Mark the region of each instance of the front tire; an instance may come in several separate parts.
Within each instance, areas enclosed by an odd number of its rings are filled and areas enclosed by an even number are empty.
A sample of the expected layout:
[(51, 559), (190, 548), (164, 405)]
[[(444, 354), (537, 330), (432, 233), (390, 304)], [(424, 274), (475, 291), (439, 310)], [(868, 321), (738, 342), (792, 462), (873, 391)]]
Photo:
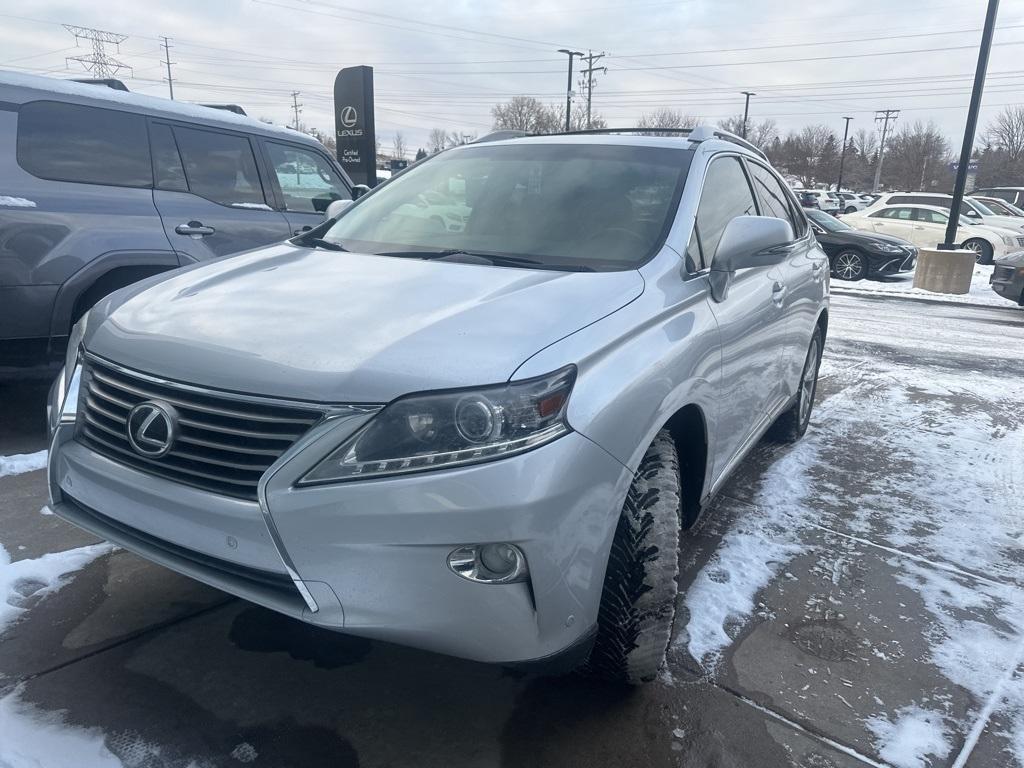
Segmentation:
[(856, 212), (857, 208), (853, 206), (850, 206), (845, 209), (844, 213), (847, 214), (851, 214)]
[(609, 681), (634, 685), (653, 680), (663, 664), (672, 630), (678, 586), (678, 549), (682, 512), (681, 476), (676, 446), (668, 430), (661, 430), (648, 448), (631, 485), (617, 525), (605, 577), (595, 643), (585, 667), (587, 672)]
[(810, 343), (799, 385), (796, 399), (791, 407), (779, 417), (771, 429), (772, 437), (779, 442), (795, 443), (804, 435), (808, 427), (813, 406), (822, 352), (822, 335), (820, 327), (816, 327)]
[(861, 252), (851, 249), (840, 251), (833, 259), (833, 273), (838, 279), (850, 281), (858, 281), (863, 279), (867, 276), (869, 268), (867, 259)]
[(990, 243), (980, 239), (975, 238), (965, 242), (962, 247), (966, 249), (974, 251), (976, 255), (975, 257), (976, 263), (984, 265), (991, 265), (993, 262), (993, 249)]

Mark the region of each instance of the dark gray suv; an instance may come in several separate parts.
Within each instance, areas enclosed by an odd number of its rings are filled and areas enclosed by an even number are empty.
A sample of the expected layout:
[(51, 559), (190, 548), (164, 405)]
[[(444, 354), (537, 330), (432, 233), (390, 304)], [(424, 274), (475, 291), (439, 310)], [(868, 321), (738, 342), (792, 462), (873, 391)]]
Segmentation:
[(222, 110), (45, 77), (0, 72), (0, 377), (46, 371), (50, 361), (61, 359), (71, 325), (93, 304), (111, 292), (155, 273), (281, 241), (321, 223), (328, 203), (351, 196), (351, 182), (322, 145), (306, 135)]

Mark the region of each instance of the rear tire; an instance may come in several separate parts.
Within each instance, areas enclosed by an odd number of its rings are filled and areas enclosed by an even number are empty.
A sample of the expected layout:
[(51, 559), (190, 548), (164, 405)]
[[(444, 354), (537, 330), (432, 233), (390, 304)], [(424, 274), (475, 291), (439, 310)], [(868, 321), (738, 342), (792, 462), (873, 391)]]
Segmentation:
[(771, 437), (779, 442), (795, 443), (804, 435), (808, 427), (813, 406), (822, 351), (822, 336), (820, 327), (816, 327), (811, 340), (801, 377), (796, 399), (792, 406), (779, 417), (771, 429)]
[(634, 685), (653, 680), (663, 664), (672, 630), (678, 586), (678, 551), (682, 509), (681, 477), (676, 446), (668, 430), (662, 429), (648, 448), (631, 485), (617, 525), (607, 568), (598, 619), (598, 633), (584, 671), (606, 680)]
[(844, 213), (849, 214), (855, 213), (857, 210), (854, 206), (850, 206), (845, 209)]
[(962, 247), (966, 249), (974, 251), (976, 255), (976, 263), (984, 265), (991, 265), (993, 262), (993, 250), (991, 245), (987, 242), (983, 240), (975, 238), (967, 241), (963, 243)]

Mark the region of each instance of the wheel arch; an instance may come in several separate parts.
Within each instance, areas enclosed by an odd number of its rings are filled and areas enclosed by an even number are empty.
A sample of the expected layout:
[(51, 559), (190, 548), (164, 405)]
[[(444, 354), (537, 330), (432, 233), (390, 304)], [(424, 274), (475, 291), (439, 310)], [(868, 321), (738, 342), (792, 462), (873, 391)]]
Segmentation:
[(658, 431), (666, 428), (671, 435), (677, 451), (681, 478), (683, 523), (684, 527), (692, 525), (699, 516), (709, 482), (710, 467), (708, 462), (709, 448), (707, 420), (701, 407), (694, 403), (688, 403), (674, 412)]

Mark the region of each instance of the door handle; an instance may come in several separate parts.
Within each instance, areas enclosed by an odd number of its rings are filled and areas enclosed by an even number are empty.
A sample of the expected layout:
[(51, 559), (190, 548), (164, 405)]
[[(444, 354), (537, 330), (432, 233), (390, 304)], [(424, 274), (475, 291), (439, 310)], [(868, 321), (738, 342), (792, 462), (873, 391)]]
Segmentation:
[(925, 229), (923, 226), (919, 225), (914, 225), (914, 229), (917, 230), (921, 230)]
[(313, 228), (307, 225), (300, 228), (293, 230), (293, 234), (297, 236), (309, 231)]
[(216, 230), (212, 227), (203, 225), (202, 222), (192, 220), (185, 224), (180, 224), (174, 228), (177, 234), (189, 236), (196, 238), (214, 234)]
[(782, 283), (777, 281), (773, 283), (772, 292), (772, 301), (776, 306), (781, 307), (783, 303), (788, 290), (786, 286)]
[(812, 276), (816, 281), (821, 279), (825, 270), (825, 262), (821, 261), (813, 261), (811, 266), (812, 272)]

